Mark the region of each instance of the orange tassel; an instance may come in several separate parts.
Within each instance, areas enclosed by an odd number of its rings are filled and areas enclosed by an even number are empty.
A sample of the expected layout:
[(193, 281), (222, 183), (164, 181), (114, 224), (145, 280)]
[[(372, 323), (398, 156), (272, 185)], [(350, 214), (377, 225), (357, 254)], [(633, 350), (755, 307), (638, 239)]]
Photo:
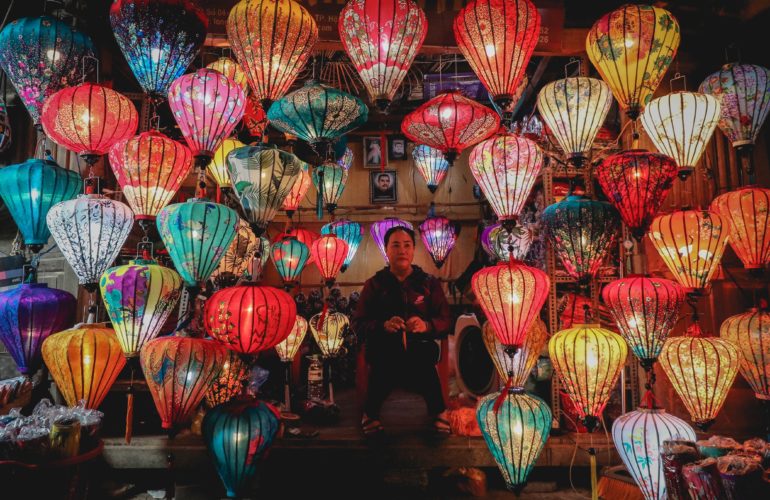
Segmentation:
[(125, 436), (125, 440), (126, 444), (131, 444), (133, 425), (133, 408), (134, 396), (132, 391), (127, 394), (127, 408), (126, 417)]

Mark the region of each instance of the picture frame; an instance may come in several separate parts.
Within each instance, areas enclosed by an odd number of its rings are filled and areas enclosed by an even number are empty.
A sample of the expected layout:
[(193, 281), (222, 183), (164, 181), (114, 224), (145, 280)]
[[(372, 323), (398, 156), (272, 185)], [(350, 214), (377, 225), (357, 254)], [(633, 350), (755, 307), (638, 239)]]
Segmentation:
[(390, 139), (389, 142), (389, 154), (390, 160), (398, 161), (402, 161), (407, 159), (407, 142), (405, 137), (401, 136), (397, 136)]
[[(363, 164), (364, 168), (381, 168), (382, 165), (388, 165), (388, 151), (387, 138), (379, 136), (368, 136), (363, 138)], [(384, 140), (386, 144), (380, 144)]]
[(397, 170), (380, 170), (378, 171), (373, 171), (369, 173), (370, 198), (370, 204), (390, 204), (397, 203), (398, 199), (397, 188)]

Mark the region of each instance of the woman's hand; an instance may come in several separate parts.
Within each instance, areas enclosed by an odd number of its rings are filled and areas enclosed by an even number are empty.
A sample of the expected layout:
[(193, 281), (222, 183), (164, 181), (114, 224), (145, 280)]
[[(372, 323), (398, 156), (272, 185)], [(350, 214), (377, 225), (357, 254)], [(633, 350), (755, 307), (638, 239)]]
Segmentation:
[(408, 332), (417, 334), (424, 333), (428, 332), (428, 325), (425, 321), (420, 318), (416, 316), (412, 316), (407, 320), (406, 324), (406, 328)]
[(399, 331), (405, 329), (406, 325), (402, 317), (394, 316), (388, 320), (384, 321), (384, 327), (387, 333), (395, 333)]

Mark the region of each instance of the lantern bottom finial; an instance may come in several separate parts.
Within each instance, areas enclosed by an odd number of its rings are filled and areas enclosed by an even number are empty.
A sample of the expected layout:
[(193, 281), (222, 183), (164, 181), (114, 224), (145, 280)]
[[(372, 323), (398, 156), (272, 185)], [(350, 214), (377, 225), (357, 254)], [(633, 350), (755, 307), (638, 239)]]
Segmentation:
[(507, 486), (508, 490), (512, 492), (515, 496), (519, 497), (526, 485), (526, 483), (518, 483), (516, 484), (508, 484)]
[(700, 421), (695, 421), (693, 422), (696, 428), (697, 427), (701, 432), (706, 432), (715, 421), (715, 419), (708, 419), (710, 420)]
[(430, 184), (427, 186), (431, 193), (434, 194), (437, 190), (438, 187), (439, 186)]
[(444, 152), (444, 158), (446, 159), (450, 166), (453, 165), (453, 164), (456, 159), (458, 155), (457, 151), (451, 150)]
[(382, 98), (377, 98), (379, 99), (375, 99), (375, 105), (379, 112), (383, 114), (388, 114), (388, 109), (391, 102), (391, 100), (390, 99)]
[(573, 153), (568, 156), (567, 163), (572, 166), (576, 169), (581, 169), (587, 164), (588, 158), (582, 153)]
[(583, 424), (586, 428), (589, 433), (594, 432), (598, 428), (599, 424), (599, 420), (596, 416), (590, 415), (586, 415), (582, 420), (581, 418)]
[(636, 121), (640, 115), (641, 111), (640, 106), (638, 105), (632, 105), (626, 110), (626, 114), (631, 121)]
[(42, 249), (44, 245), (42, 244), (27, 244), (26, 247), (34, 254), (38, 254)]
[(681, 181), (686, 181), (694, 171), (694, 167), (690, 166), (680, 166), (677, 173), (678, 176)]

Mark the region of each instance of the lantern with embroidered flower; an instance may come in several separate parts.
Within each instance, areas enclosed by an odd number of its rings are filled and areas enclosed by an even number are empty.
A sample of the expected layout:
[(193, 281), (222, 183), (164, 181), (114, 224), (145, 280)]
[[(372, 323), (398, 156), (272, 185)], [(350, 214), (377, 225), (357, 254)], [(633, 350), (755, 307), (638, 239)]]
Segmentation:
[(740, 357), (740, 371), (743, 377), (749, 384), (758, 399), (763, 400), (770, 400), (770, 312), (753, 308), (744, 313), (728, 317), (722, 324), (720, 328), (720, 337), (733, 343), (738, 349)]
[(286, 212), (287, 216), (291, 219), (303, 200), (313, 182), (311, 175), (308, 171), (308, 166), (306, 162), (301, 162), (302, 166), (299, 177), (293, 185), (291, 189), (284, 199), (281, 208)]
[(258, 252), (261, 248), (262, 243), (259, 238), (255, 236), (247, 222), (239, 217), (235, 235), (230, 245), (211, 276), (216, 287), (221, 288), (234, 285), (241, 279)]
[(211, 385), (205, 395), (205, 400), (210, 408), (227, 402), (233, 399), (242, 393), (244, 382), (248, 379), (250, 368), (248, 364), (242, 360), (240, 355), (234, 351), (228, 350), (226, 358), (222, 366), (221, 372)]
[(228, 57), (221, 57), (209, 64), (205, 67), (219, 72), (226, 76), (241, 87), (245, 95), (249, 93), (248, 81), (245, 74), (236, 61)]
[(310, 256), (310, 250), (307, 245), (300, 241), (295, 237), (287, 237), (273, 244), (271, 250), (270, 254), (275, 266), (285, 285), (289, 286), (297, 281)]
[(331, 223), (324, 225), (321, 230), (322, 234), (333, 234), (342, 239), (348, 244), (348, 252), (340, 270), (343, 272), (349, 267), (358, 249), (363, 237), (363, 229), (361, 225), (355, 222), (345, 219), (338, 219)]

